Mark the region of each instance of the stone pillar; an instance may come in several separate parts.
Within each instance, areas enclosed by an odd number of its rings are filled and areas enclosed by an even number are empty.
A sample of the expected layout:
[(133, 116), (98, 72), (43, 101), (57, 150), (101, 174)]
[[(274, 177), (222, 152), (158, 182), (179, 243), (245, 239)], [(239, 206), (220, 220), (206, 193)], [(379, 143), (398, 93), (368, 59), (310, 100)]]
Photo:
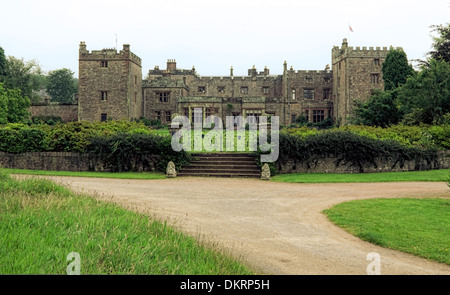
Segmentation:
[(261, 179), (264, 180), (269, 180), (270, 178), (270, 168), (266, 162), (262, 167), (261, 174)]
[(170, 161), (167, 166), (166, 172), (166, 176), (169, 178), (175, 178), (176, 176), (176, 169), (174, 163), (171, 161)]

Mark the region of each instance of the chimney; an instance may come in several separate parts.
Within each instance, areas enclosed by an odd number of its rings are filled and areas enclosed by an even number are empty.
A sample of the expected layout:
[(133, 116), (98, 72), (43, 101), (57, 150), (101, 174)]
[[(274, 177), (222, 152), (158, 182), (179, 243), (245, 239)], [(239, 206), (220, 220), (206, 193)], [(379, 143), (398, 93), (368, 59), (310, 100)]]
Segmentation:
[(125, 52), (129, 52), (130, 50), (130, 45), (129, 44), (125, 44), (123, 45), (123, 49)]
[(79, 54), (80, 56), (88, 54), (87, 53), (86, 45), (84, 41), (81, 41), (79, 47)]
[(233, 77), (233, 68), (231, 65), (230, 72), (230, 76)]
[(254, 77), (258, 76), (257, 75), (257, 71), (255, 65), (253, 65), (252, 69), (249, 69), (248, 71), (248, 75)]
[(176, 63), (175, 59), (168, 59), (167, 62), (167, 66), (166, 70), (171, 72), (176, 70)]

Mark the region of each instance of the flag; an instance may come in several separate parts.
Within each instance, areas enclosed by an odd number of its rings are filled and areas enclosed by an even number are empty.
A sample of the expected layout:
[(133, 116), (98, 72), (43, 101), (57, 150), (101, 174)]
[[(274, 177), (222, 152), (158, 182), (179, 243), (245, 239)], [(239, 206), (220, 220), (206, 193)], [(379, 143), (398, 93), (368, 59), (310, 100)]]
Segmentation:
[(353, 30), (351, 26), (349, 24), (349, 29), (352, 33), (353, 31)]

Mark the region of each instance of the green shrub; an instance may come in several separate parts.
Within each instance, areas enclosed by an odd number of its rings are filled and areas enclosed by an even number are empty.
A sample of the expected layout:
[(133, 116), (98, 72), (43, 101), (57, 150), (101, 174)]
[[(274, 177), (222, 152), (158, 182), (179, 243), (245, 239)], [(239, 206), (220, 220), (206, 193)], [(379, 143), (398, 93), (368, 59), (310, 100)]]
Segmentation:
[(151, 155), (161, 155), (161, 160), (157, 163), (157, 168), (162, 171), (165, 171), (168, 162), (173, 161), (178, 169), (181, 165), (188, 164), (190, 160), (190, 156), (185, 151), (176, 152), (171, 148), (171, 136), (161, 136), (153, 134), (131, 133), (120, 133), (108, 136), (100, 135), (95, 135), (89, 139), (90, 143), (87, 147), (87, 151), (99, 156), (106, 164), (111, 166), (112, 170), (120, 172), (125, 171), (133, 171), (136, 166), (136, 161), (144, 165), (149, 165), (147, 157)]
[(322, 158), (336, 158), (335, 165), (346, 164), (357, 167), (360, 172), (364, 172), (364, 167), (368, 166), (375, 166), (378, 159), (393, 159), (393, 166), (399, 163), (401, 167), (405, 161), (414, 160), (419, 165), (424, 161), (431, 163), (437, 159), (437, 149), (422, 149), (415, 147), (407, 147), (394, 140), (387, 139), (381, 140), (362, 135), (360, 135), (347, 131), (334, 131), (332, 132), (320, 132), (316, 134), (307, 136), (300, 136), (283, 132), (280, 133), (279, 144), (280, 148), (278, 161), (276, 162), (276, 166), (284, 165), (289, 161), (294, 161), (294, 163), (305, 163), (309, 165), (315, 161)]
[(4, 128), (0, 129), (0, 151), (12, 153), (19, 153), (40, 151), (44, 151), (48, 149), (48, 144), (45, 131), (39, 129), (27, 127), (26, 126), (18, 129), (14, 128)]

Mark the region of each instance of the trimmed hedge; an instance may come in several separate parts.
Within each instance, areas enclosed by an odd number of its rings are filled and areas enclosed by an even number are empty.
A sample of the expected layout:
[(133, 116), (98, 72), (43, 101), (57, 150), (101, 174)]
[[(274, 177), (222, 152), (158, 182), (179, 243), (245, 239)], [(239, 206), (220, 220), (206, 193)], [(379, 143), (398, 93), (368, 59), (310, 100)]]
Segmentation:
[(133, 171), (134, 165), (137, 161), (145, 164), (149, 155), (160, 155), (162, 160), (157, 163), (157, 168), (164, 172), (169, 161), (173, 161), (178, 169), (183, 165), (188, 164), (191, 159), (190, 155), (184, 151), (176, 152), (171, 148), (171, 137), (167, 136), (162, 136), (150, 134), (128, 133), (113, 134), (115, 135), (103, 136), (97, 135), (90, 138), (90, 143), (87, 147), (87, 152), (92, 153), (97, 155), (116, 172), (129, 171)]
[[(308, 166), (318, 159), (329, 158), (336, 158), (335, 163), (336, 167), (342, 164), (349, 164), (354, 167), (358, 168), (359, 172), (364, 172), (364, 167), (377, 165), (377, 160), (384, 159), (391, 159), (393, 164), (392, 167), (399, 164), (401, 168), (406, 161), (415, 161), (418, 166), (425, 161), (430, 164), (438, 159), (438, 149), (434, 148), (422, 148), (403, 145), (397, 141), (388, 139), (384, 140), (380, 140), (346, 131), (333, 131), (331, 132), (319, 132), (306, 136), (302, 136), (285, 132), (280, 132), (279, 137), (279, 159), (274, 163), (268, 165), (271, 167), (271, 173), (275, 174), (289, 161), (296, 163), (306, 163)], [(262, 151), (258, 151), (259, 156)]]
[(12, 153), (47, 151), (89, 153), (98, 154), (113, 171), (132, 171), (135, 166), (133, 162), (139, 160), (143, 163), (152, 155), (159, 155), (161, 159), (157, 166), (161, 171), (165, 171), (168, 162), (173, 161), (178, 169), (182, 165), (189, 163), (191, 157), (185, 152), (176, 152), (171, 149), (171, 136), (158, 136), (152, 133), (152, 130), (142, 123), (123, 121), (112, 121), (108, 122), (73, 122), (51, 126), (45, 124), (28, 126), (23, 124), (8, 124), (0, 128), (0, 151)]

